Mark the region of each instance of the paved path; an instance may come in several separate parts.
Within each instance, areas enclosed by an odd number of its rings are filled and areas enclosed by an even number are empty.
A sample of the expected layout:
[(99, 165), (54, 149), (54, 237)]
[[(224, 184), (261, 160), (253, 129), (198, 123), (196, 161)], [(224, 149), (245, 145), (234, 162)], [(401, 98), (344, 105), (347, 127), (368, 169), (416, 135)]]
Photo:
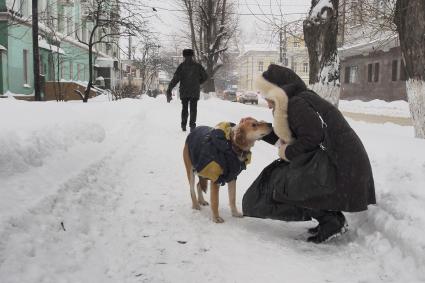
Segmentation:
[(380, 124), (387, 123), (387, 122), (397, 124), (403, 126), (412, 126), (412, 122), (411, 118), (401, 117), (388, 116), (359, 113), (347, 112), (343, 112), (343, 115), (356, 121), (362, 121), (372, 123), (376, 123)]

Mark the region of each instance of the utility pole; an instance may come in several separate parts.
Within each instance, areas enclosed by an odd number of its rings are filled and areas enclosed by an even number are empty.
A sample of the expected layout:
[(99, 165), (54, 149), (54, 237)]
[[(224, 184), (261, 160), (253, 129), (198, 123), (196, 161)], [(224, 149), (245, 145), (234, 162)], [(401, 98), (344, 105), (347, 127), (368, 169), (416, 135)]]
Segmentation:
[(38, 37), (39, 33), (38, 26), (38, 0), (32, 0), (32, 32), (33, 54), (33, 62), (34, 84), (34, 97), (35, 101), (41, 101), (40, 80), (40, 61), (39, 50)]

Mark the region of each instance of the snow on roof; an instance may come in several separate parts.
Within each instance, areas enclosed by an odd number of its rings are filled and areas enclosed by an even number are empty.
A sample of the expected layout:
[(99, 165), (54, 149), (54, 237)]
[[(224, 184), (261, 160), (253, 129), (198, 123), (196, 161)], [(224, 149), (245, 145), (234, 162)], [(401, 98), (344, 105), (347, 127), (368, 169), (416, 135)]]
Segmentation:
[(0, 45), (0, 50), (2, 50), (6, 51), (8, 49), (6, 48), (2, 45)]
[(267, 44), (247, 44), (243, 46), (242, 51), (243, 49), (242, 56), (249, 52), (278, 52), (278, 47), (273, 45)]
[(338, 53), (341, 58), (364, 54), (366, 55), (372, 52), (380, 50), (386, 51), (391, 48), (399, 46), (398, 36), (397, 33), (390, 31), (384, 31), (374, 32), (366, 27), (361, 27), (351, 33), (347, 38), (344, 45), (338, 49)]
[(53, 45), (52, 45), (48, 43), (43, 39), (41, 40), (39, 40), (39, 48), (40, 48), (52, 51), (54, 53), (65, 54), (65, 51), (61, 48), (57, 46)]

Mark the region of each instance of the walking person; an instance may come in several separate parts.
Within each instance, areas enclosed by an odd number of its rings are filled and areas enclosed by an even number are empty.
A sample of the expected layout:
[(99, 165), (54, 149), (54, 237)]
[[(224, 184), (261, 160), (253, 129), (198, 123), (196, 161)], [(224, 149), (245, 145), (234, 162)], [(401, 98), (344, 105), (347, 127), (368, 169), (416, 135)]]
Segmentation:
[(182, 105), (181, 120), (181, 127), (183, 131), (186, 131), (187, 120), (189, 115), (188, 108), (190, 109), (190, 117), (189, 126), (191, 131), (196, 127), (197, 109), (197, 103), (200, 97), (200, 85), (207, 80), (207, 73), (200, 63), (195, 62), (193, 58), (195, 52), (191, 49), (184, 49), (183, 52), (184, 61), (178, 67), (167, 89), (167, 102), (170, 102), (172, 98), (172, 90), (180, 81), (180, 86), (179, 88)]
[[(270, 218), (288, 221), (304, 221), (313, 218), (318, 221), (318, 226), (309, 229), (310, 237), (306, 240), (316, 243), (320, 243), (344, 231), (346, 224), (346, 219), (342, 212), (358, 212), (366, 210), (369, 204), (376, 204), (374, 181), (370, 162), (366, 151), (360, 139), (337, 108), (307, 88), (301, 78), (293, 70), (273, 64), (257, 79), (257, 87), (264, 97), (273, 113), (273, 133), (263, 139), (268, 142), (279, 146), (278, 155), (281, 159), (274, 162), (266, 167), (244, 196), (243, 207), (244, 215), (263, 218)], [(293, 168), (303, 163), (307, 156), (318, 153), (326, 153), (327, 159), (316, 159), (316, 166), (308, 168), (300, 166), (299, 178), (294, 177)], [(327, 186), (319, 186), (317, 182), (311, 182), (317, 176), (319, 180), (329, 173), (331, 176)], [(288, 182), (291, 177), (295, 182)]]

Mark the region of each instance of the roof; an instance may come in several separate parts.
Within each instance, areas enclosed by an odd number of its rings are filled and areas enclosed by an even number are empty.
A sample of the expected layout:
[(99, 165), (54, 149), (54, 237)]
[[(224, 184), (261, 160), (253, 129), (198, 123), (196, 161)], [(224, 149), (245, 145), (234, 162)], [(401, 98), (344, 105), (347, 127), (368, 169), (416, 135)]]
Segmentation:
[(375, 52), (380, 50), (387, 51), (392, 48), (399, 46), (399, 42), (397, 33), (392, 31), (385, 31), (373, 32), (369, 30), (365, 27), (361, 27), (348, 37), (345, 44), (342, 47), (338, 48), (338, 54), (341, 59), (348, 57), (359, 55), (367, 55), (372, 52)]
[(278, 47), (273, 45), (267, 44), (246, 44), (248, 45), (244, 45), (242, 49), (241, 56), (243, 56), (251, 52), (276, 52), (276, 54), (279, 50)]

